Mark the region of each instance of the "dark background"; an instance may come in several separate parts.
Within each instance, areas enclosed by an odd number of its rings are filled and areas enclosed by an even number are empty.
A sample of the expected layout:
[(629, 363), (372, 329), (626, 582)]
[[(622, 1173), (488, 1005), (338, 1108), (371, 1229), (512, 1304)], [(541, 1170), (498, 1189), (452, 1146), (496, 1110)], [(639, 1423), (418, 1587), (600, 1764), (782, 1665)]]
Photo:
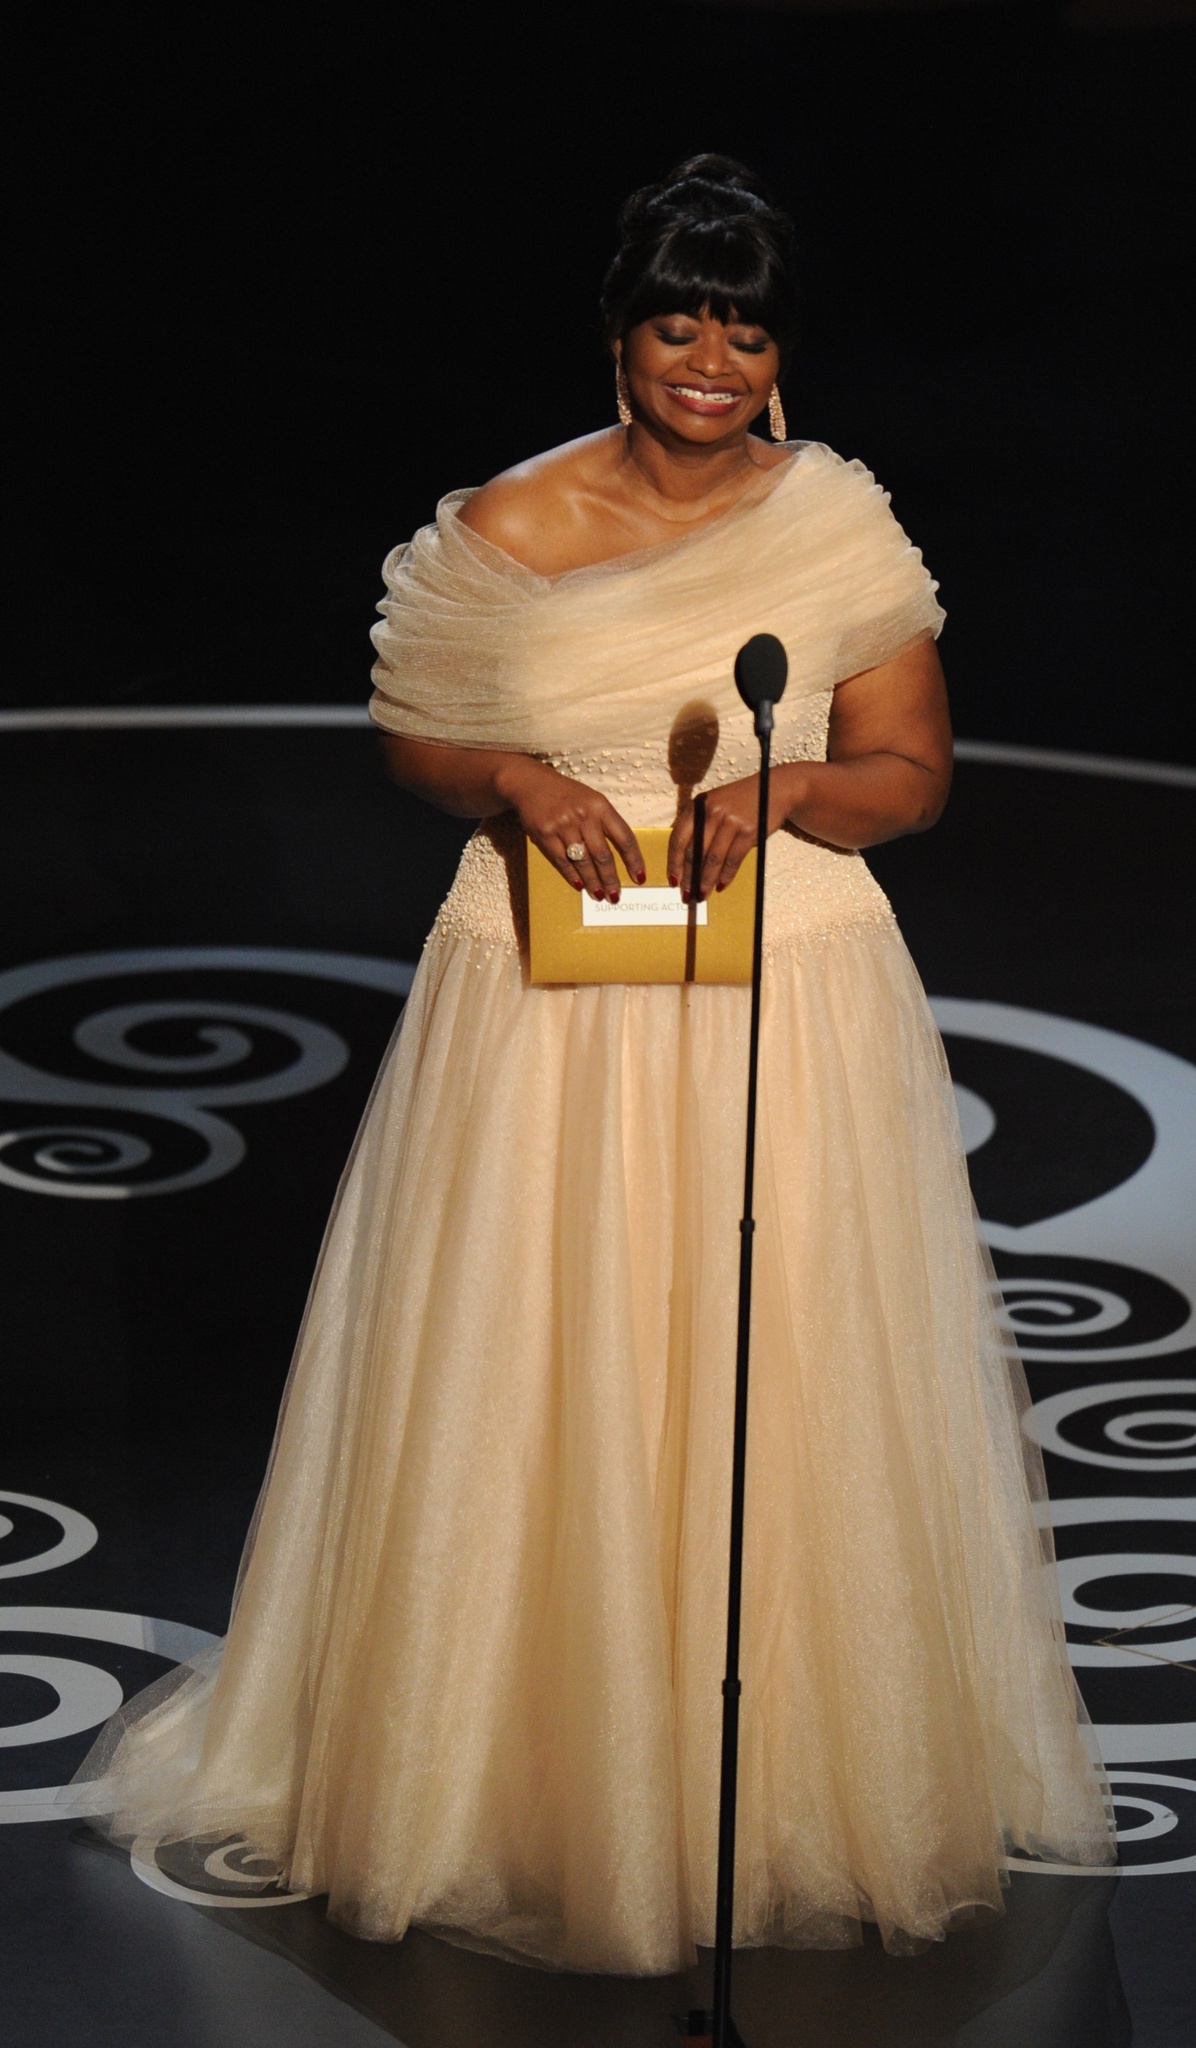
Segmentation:
[(1189, 661), (1192, 120), (1195, 27), (1180, 4), (984, 5), (914, 8), (694, 4), (508, 9), (102, 10), (17, 9), (27, 39), (6, 124), (19, 223), (8, 268), (16, 414), (3, 701), (9, 705), (361, 701), (382, 554), (429, 516), (439, 494), (612, 418), (612, 378), (597, 337), (596, 296), (621, 196), (695, 148), (724, 148), (764, 167), (797, 217), (804, 275), (804, 337), (784, 390), (791, 431), (867, 459), (941, 582), (952, 620), (944, 646), (963, 734), (1196, 762), (1196, 702)]

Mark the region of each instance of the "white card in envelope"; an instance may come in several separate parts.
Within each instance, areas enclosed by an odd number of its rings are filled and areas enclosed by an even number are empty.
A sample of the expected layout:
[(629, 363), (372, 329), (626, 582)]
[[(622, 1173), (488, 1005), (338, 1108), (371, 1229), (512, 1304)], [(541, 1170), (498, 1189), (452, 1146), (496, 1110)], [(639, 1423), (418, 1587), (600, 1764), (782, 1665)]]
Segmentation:
[(706, 925), (708, 904), (704, 901), (692, 906), (684, 902), (679, 888), (631, 885), (623, 888), (619, 901), (596, 900), (587, 893), (582, 899), (582, 921), (584, 926), (627, 927), (668, 926), (687, 926), (692, 912), (695, 924)]

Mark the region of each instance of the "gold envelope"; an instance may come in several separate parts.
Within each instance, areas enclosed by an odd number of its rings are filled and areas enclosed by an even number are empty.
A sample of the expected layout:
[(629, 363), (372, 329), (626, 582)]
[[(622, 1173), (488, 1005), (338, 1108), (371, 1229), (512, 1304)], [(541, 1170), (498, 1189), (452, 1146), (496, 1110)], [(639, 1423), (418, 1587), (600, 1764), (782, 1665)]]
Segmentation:
[[(678, 891), (669, 891), (666, 861), (670, 832), (666, 827), (637, 830), (648, 879), (642, 889), (631, 881), (620, 855), (614, 854), (622, 888), (620, 906), (599, 905), (572, 887), (531, 841), (527, 842), (530, 978), (533, 984), (622, 983), (745, 983), (751, 980), (756, 854), (752, 848), (729, 887), (700, 904), (682, 904)], [(669, 922), (642, 921), (668, 916)]]

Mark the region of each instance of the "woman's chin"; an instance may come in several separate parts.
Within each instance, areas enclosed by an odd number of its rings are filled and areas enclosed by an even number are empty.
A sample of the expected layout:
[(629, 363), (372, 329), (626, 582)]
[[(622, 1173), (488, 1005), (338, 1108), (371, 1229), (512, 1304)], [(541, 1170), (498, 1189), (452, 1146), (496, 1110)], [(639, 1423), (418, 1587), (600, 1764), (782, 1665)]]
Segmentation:
[(659, 426), (676, 437), (695, 446), (715, 446), (743, 434), (748, 424), (738, 407), (731, 416), (718, 416), (693, 412), (679, 406), (671, 404), (655, 415)]

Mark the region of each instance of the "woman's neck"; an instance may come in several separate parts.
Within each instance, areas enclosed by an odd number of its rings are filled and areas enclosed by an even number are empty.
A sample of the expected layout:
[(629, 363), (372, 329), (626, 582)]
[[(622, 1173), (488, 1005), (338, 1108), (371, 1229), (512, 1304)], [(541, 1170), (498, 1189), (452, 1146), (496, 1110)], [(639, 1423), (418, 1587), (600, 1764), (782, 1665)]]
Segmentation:
[(637, 421), (623, 433), (619, 468), (626, 485), (641, 495), (650, 494), (660, 506), (674, 505), (678, 513), (696, 517), (720, 497), (734, 497), (744, 484), (748, 472), (773, 466), (759, 459), (754, 450), (766, 448), (744, 432), (729, 443), (699, 448), (683, 442), (666, 443)]

